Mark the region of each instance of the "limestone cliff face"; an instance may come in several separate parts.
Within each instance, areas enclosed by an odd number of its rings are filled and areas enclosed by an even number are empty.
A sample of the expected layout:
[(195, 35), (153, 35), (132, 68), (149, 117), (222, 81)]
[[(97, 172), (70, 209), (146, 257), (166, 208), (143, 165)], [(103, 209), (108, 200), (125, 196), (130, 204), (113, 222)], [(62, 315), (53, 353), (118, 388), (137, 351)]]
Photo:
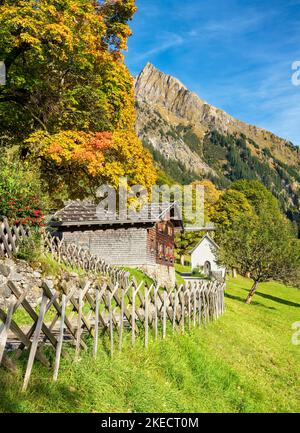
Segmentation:
[(226, 130), (227, 126), (234, 123), (234, 119), (222, 111), (208, 104), (195, 94), (191, 92), (177, 79), (163, 73), (157, 69), (152, 65), (149, 62), (136, 79), (136, 94), (137, 100), (148, 102), (152, 105), (157, 105), (164, 108), (179, 118), (183, 119), (195, 124), (208, 125), (220, 128)]
[(223, 134), (244, 134), (249, 141), (249, 147), (254, 155), (259, 156), (262, 151), (267, 148), (277, 160), (299, 168), (300, 160), (300, 154), (295, 147), (286, 141), (265, 130), (249, 125), (234, 118), (225, 112), (205, 102), (198, 96), (190, 91), (179, 81), (175, 78), (165, 74), (152, 65), (148, 63), (135, 80), (135, 87), (137, 106), (137, 133), (144, 142), (158, 151), (166, 158), (180, 162), (188, 169), (201, 175), (208, 173), (214, 174), (215, 170), (203, 159), (203, 139), (209, 131), (216, 130)]

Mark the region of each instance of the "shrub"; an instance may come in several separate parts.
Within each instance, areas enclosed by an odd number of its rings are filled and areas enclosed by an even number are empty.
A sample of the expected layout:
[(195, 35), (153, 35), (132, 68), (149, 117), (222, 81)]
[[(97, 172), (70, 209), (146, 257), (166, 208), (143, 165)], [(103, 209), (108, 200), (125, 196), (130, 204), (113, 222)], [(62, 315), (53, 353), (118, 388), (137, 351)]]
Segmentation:
[(27, 262), (33, 263), (37, 261), (41, 255), (42, 249), (41, 239), (41, 235), (38, 229), (34, 229), (29, 237), (24, 237), (22, 240), (17, 253), (16, 252), (15, 257), (19, 259), (29, 261)]
[(203, 279), (208, 279), (208, 276), (203, 273), (203, 269), (200, 267), (198, 267), (192, 270), (192, 275), (195, 277)]
[(44, 200), (41, 191), (39, 180), (33, 172), (25, 169), (23, 165), (19, 162), (13, 162), (5, 160), (0, 160), (0, 167), (1, 174), (0, 181), (0, 218), (6, 217), (11, 224), (20, 224), (40, 227), (43, 225), (44, 217), (43, 211), (45, 206)]

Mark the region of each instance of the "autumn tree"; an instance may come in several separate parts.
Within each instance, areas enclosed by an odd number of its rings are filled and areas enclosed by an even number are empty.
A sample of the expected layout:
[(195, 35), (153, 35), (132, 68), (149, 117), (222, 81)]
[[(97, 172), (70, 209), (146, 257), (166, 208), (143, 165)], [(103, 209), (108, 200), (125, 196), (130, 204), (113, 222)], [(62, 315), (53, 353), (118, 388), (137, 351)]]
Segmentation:
[(61, 199), (74, 198), (83, 198), (87, 196), (95, 197), (98, 186), (105, 183), (117, 188), (119, 179), (126, 176), (129, 185), (142, 185), (150, 189), (156, 178), (156, 174), (152, 167), (152, 160), (150, 156), (142, 147), (134, 131), (118, 130), (111, 132), (102, 132), (90, 133), (74, 131), (63, 131), (51, 135), (39, 130), (25, 141), (29, 148), (28, 159), (38, 162), (45, 180), (52, 179), (48, 184), (48, 191), (51, 196), (59, 195)]
[(204, 188), (204, 194), (205, 208), (204, 206), (205, 220), (206, 222), (210, 222), (212, 218), (215, 213), (215, 206), (218, 201), (220, 197), (221, 193), (216, 187), (211, 180), (207, 179), (202, 179), (204, 180), (192, 182), (194, 183), (191, 184), (196, 187), (196, 186), (200, 186)]
[[(50, 191), (55, 183), (59, 188), (60, 194), (75, 196), (91, 189), (104, 180), (100, 167), (127, 174), (128, 169), (130, 179), (140, 178), (147, 187), (155, 178), (155, 172), (149, 153), (143, 149), (134, 132), (135, 117), (133, 79), (125, 65), (122, 52), (126, 47), (127, 39), (131, 33), (128, 23), (136, 9), (135, 0), (107, 0), (103, 1), (81, 0), (2, 0), (0, 4), (0, 58), (5, 61), (7, 72), (7, 84), (0, 88), (0, 145), (5, 146), (18, 145), (23, 158), (36, 158), (34, 162), (42, 172), (42, 177), (48, 180)], [(117, 151), (120, 147), (119, 137), (123, 137), (122, 154), (117, 156)], [(97, 147), (93, 158), (91, 146)], [(55, 147), (60, 150), (55, 157)], [(146, 180), (145, 169), (150, 176)]]

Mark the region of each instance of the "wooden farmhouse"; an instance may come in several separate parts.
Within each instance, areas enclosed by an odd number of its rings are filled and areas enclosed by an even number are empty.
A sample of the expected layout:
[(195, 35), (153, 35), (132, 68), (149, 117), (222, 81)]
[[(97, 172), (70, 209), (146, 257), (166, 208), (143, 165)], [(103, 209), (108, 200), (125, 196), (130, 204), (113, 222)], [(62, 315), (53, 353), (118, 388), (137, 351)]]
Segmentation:
[(221, 266), (217, 262), (217, 251), (219, 247), (213, 239), (212, 239), (207, 233), (190, 252), (191, 258), (191, 265), (192, 269), (199, 269), (207, 276), (216, 278), (224, 280), (226, 275), (226, 268)]
[(175, 232), (183, 230), (183, 223), (180, 209), (176, 203), (171, 204), (152, 204), (145, 207), (136, 219), (119, 219), (116, 215), (100, 209), (94, 203), (73, 201), (68, 203), (64, 208), (56, 213), (49, 224), (56, 230), (54, 234), (68, 243), (72, 243), (82, 247), (106, 261), (108, 264), (141, 269), (162, 285), (171, 286), (175, 285), (174, 251), (175, 243), (174, 238)]

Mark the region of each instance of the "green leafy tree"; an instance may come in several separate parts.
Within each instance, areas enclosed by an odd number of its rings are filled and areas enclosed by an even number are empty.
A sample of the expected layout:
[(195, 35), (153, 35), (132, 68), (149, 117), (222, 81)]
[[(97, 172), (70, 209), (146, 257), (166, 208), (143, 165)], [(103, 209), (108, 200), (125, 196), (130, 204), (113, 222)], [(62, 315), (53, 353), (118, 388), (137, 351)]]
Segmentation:
[[(214, 208), (220, 196), (220, 192), (210, 180), (206, 179), (200, 181), (195, 181), (191, 184), (193, 188), (202, 187), (204, 188), (204, 224), (211, 222), (212, 215), (214, 215)], [(176, 236), (176, 248), (178, 253), (182, 256), (188, 254), (193, 247), (200, 241), (204, 234), (203, 231), (197, 232), (190, 232), (184, 231), (184, 232)], [(192, 206), (195, 210), (196, 200), (195, 189), (193, 191), (193, 201)]]
[(279, 215), (281, 212), (279, 205), (279, 203), (272, 193), (258, 180), (240, 180), (235, 182), (231, 185), (231, 189), (238, 191), (244, 195), (257, 213), (264, 207), (268, 207), (271, 212), (271, 210)]
[(289, 222), (282, 216), (275, 215), (272, 210), (265, 207), (261, 207), (259, 214), (249, 215), (251, 214), (240, 215), (232, 224), (230, 230), (223, 233), (219, 257), (220, 262), (231, 268), (236, 268), (240, 274), (244, 275), (249, 274), (253, 281), (253, 285), (246, 300), (246, 304), (250, 304), (257, 290), (259, 283), (273, 280), (289, 284), (300, 285), (300, 254), (299, 241), (295, 239)]
[(230, 229), (235, 220), (242, 215), (253, 215), (254, 211), (251, 204), (243, 193), (236, 190), (230, 189), (223, 193), (214, 208), (214, 211), (212, 217), (212, 221), (215, 223), (217, 232), (217, 242), (221, 239), (223, 234)]

